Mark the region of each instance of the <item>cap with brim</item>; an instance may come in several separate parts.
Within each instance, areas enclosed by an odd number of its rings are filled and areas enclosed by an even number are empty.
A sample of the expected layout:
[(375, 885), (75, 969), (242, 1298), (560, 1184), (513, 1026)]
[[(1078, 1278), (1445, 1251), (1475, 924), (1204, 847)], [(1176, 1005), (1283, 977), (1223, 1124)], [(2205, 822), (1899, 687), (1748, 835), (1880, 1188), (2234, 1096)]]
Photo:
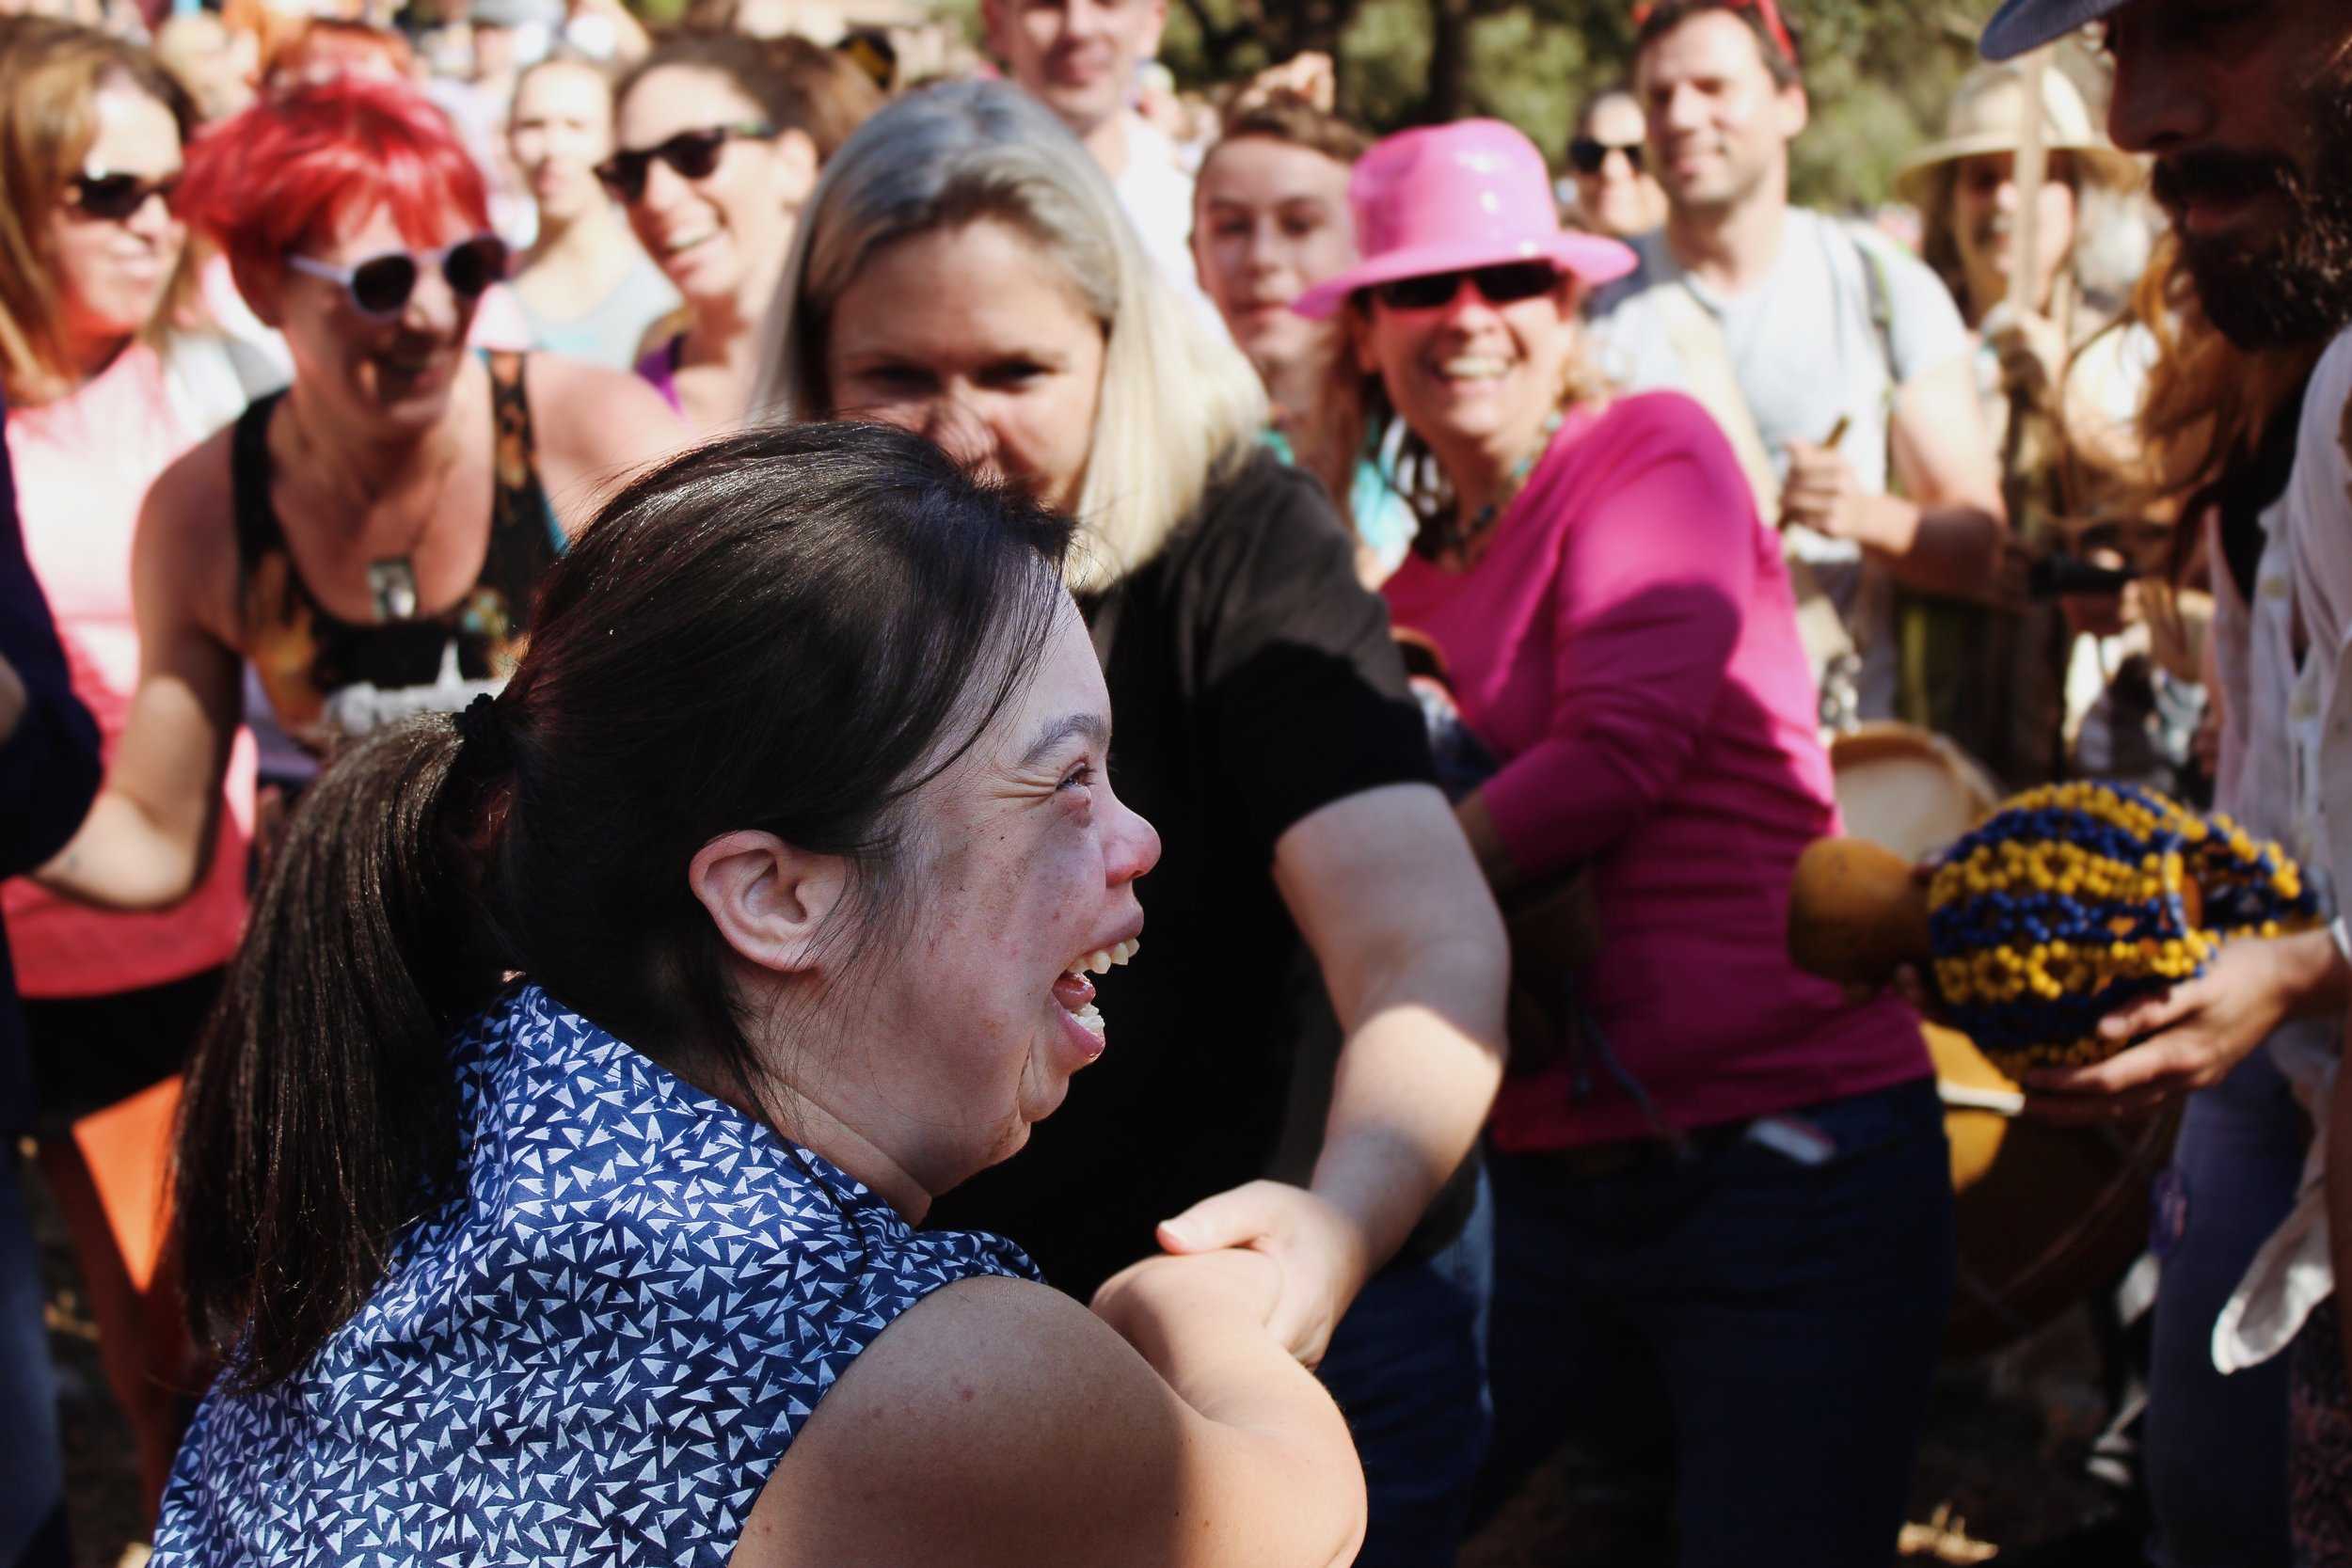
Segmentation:
[[(1977, 68), (1957, 87), (1947, 118), (1946, 136), (1913, 154), (1894, 176), (1895, 195), (1915, 206), (1924, 206), (1931, 193), (1934, 172), (1944, 165), (1982, 154), (2018, 152), (2026, 136), (2025, 74), (2017, 66), (1993, 65)], [(2110, 144), (2096, 131), (2080, 93), (2060, 71), (2044, 72), (2042, 115), (2045, 150), (2072, 154), (2093, 182), (2122, 189), (2136, 184), (2141, 176), (2137, 162)]]
[(1979, 47), (1983, 57), (1993, 61), (2005, 61), (2057, 40), (2119, 9), (2128, 0), (2008, 0), (1985, 26)]
[(1539, 260), (1593, 286), (1624, 276), (1635, 266), (1635, 254), (1619, 241), (1563, 229), (1542, 155), (1523, 134), (1500, 120), (1475, 119), (1398, 133), (1375, 145), (1358, 161), (1349, 185), (1361, 261), (1303, 292), (1291, 305), (1295, 313), (1317, 320), (1333, 314), (1354, 292), (1396, 279)]

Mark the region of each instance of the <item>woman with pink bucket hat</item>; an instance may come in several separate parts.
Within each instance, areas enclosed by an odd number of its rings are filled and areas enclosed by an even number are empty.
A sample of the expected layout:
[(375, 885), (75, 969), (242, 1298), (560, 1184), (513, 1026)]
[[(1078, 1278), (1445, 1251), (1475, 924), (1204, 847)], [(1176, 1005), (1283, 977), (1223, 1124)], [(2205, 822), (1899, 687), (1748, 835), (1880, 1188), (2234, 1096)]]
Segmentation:
[[(1783, 941), (1790, 869), (1803, 847), (1838, 823), (1778, 541), (1758, 517), (1728, 442), (1697, 404), (1676, 394), (1611, 398), (1582, 362), (1578, 311), (1583, 291), (1630, 269), (1624, 245), (1560, 229), (1541, 154), (1510, 126), (1479, 119), (1395, 135), (1365, 154), (1350, 185), (1363, 261), (1298, 298), (1304, 315), (1344, 313), (1353, 349), (1328, 404), (1365, 423), (1398, 417), (1411, 432), (1397, 475), (1421, 524), (1412, 552), (1384, 588), (1396, 623), (1433, 641), (1449, 669), (1464, 723), (1500, 765), (1456, 805), (1465, 831), (1504, 904), (1581, 871), (1599, 916), (1590, 961), (1517, 976), (1576, 1023), (1560, 1042), (1521, 1035), (1488, 1131), (1498, 1214), (1490, 1370), (1497, 1421), (1488, 1491), (1500, 1491), (1585, 1419), (1613, 1452), (1672, 1459), (1678, 1563), (1882, 1566), (1892, 1551), (1952, 1279), (1951, 1214), (1941, 1113), (1917, 1022), (1896, 1000), (1854, 1001), (1792, 969)], [(1335, 431), (1327, 451), (1352, 451), (1360, 429)]]

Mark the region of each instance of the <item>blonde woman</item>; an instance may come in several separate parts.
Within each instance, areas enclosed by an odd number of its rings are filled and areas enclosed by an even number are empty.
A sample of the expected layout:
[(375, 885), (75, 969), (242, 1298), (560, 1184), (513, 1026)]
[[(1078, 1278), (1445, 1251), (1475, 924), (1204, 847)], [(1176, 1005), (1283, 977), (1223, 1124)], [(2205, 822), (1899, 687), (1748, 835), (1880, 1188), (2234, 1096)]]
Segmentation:
[[(184, 92), (146, 50), (72, 24), (26, 17), (0, 24), (0, 377), (10, 410), (6, 437), (18, 485), (27, 558), (54, 610), (77, 695), (96, 718), (109, 759), (120, 745), (139, 673), (143, 628), (134, 612), (132, 546), (142, 499), (157, 474), (242, 409), (246, 384), (268, 374), (218, 339), (174, 330), (192, 300), (185, 227), (170, 207), (196, 111)], [(220, 762), (199, 799), (210, 866), (177, 910), (129, 915), (82, 908), (19, 878), (7, 883), (4, 908), (27, 1022), (45, 1173), (67, 1203), (112, 1387), (129, 1417), (150, 1504), (158, 1497), (180, 1428), (171, 1388), (186, 1349), (168, 1276), (145, 1292), (153, 1256), (124, 1256), (94, 1196), (107, 1185), (69, 1129), (176, 1074), (234, 950), (246, 912), (244, 865), (255, 788), (252, 743), (231, 717), (220, 734)], [(152, 1141), (131, 1159), (160, 1157), (161, 1117)]]
[[(1139, 890), (1153, 930), (1151, 961), (1097, 979), (1118, 1041), (1019, 1160), (948, 1197), (937, 1218), (1000, 1230), (1032, 1249), (1050, 1282), (1080, 1294), (1151, 1251), (1254, 1247), (1283, 1266), (1274, 1327), (1349, 1408), (1372, 1497), (1365, 1562), (1449, 1562), (1484, 1428), (1477, 1328), (1484, 1291), (1483, 1188), (1474, 1170), (1455, 1180), (1499, 1081), (1505, 957), (1500, 921), (1439, 792), (1380, 604), (1356, 581), (1352, 544), (1320, 487), (1261, 447), (1267, 405), (1251, 366), (1201, 324), (1151, 266), (1100, 168), (1051, 115), (1009, 87), (958, 83), (885, 108), (842, 146), (812, 197), (768, 325), (772, 337), (755, 406), (775, 420), (871, 418), (922, 432), (975, 471), (1076, 516), (1082, 532), (1073, 575), (1119, 724), (1111, 776), (1163, 833), (1167, 858)], [(1318, 1146), (1287, 1169), (1277, 1161), (1295, 1069), (1310, 1102), (1329, 1101)], [(1316, 1043), (1339, 1041), (1335, 1069)]]

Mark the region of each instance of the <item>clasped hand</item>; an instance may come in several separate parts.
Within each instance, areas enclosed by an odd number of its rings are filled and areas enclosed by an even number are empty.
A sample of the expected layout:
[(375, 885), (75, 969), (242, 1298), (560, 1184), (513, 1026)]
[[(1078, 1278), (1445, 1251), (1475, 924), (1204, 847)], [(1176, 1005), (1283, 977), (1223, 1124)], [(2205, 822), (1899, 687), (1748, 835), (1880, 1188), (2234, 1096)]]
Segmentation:
[[(1320, 1364), (1333, 1331), (1368, 1275), (1365, 1245), (1359, 1226), (1342, 1209), (1302, 1187), (1262, 1179), (1205, 1199), (1158, 1227), (1159, 1243), (1170, 1254), (1192, 1257), (1237, 1248), (1262, 1255), (1276, 1264), (1280, 1277), (1264, 1320), (1269, 1332), (1307, 1368)], [(1103, 1289), (1107, 1291), (1127, 1276), (1122, 1274)]]

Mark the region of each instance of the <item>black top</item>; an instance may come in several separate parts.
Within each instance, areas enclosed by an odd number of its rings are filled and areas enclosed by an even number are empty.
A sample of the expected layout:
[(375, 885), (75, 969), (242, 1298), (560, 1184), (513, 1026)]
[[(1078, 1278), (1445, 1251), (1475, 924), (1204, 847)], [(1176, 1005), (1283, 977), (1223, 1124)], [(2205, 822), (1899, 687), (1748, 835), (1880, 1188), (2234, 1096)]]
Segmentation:
[[(99, 737), (93, 719), (72, 690), (67, 661), (46, 602), (24, 552), (5, 433), (6, 406), (0, 403), (0, 656), (11, 667), (26, 693), (25, 710), (0, 747), (0, 878), (36, 869), (63, 847), (78, 827), (100, 784)], [(33, 1101), (26, 1047), (5, 931), (0, 928), (0, 1134), (14, 1135), (31, 1124)]]
[(1164, 857), (1137, 887), (1146, 920), (1139, 957), (1096, 980), (1109, 1041), (1104, 1056), (1074, 1076), (1068, 1100), (1018, 1154), (940, 1201), (932, 1225), (997, 1230), (1030, 1251), (1051, 1283), (1084, 1297), (1108, 1274), (1155, 1250), (1153, 1227), (1196, 1200), (1271, 1172), (1300, 1040), (1335, 1032), (1328, 1004), (1270, 876), (1275, 843), (1288, 828), (1327, 803), (1375, 787), (1434, 777), (1422, 721), (1407, 689), (1383, 602), (1358, 582), (1353, 542), (1317, 482), (1262, 452), (1209, 493), (1159, 555), (1085, 610), (1104, 663), (1115, 727), (1109, 777), (1121, 800), (1158, 828)]
[(475, 583), (453, 603), (431, 612), (414, 602), (415, 583), (406, 561), (378, 563), (392, 569), (381, 586), (383, 617), (368, 624), (345, 621), (325, 608), (297, 569), (271, 498), (272, 472), (267, 429), (283, 391), (254, 401), (237, 422), (231, 447), (231, 472), (240, 572), (240, 618), (244, 646), (281, 727), (314, 751), (415, 710), (463, 708), (482, 683), (503, 683), (520, 658), (541, 581), (563, 549), (564, 541), (536, 469), (534, 437), (524, 388), (524, 356), (485, 354), (491, 382), (494, 445), (492, 511), (484, 561)]

